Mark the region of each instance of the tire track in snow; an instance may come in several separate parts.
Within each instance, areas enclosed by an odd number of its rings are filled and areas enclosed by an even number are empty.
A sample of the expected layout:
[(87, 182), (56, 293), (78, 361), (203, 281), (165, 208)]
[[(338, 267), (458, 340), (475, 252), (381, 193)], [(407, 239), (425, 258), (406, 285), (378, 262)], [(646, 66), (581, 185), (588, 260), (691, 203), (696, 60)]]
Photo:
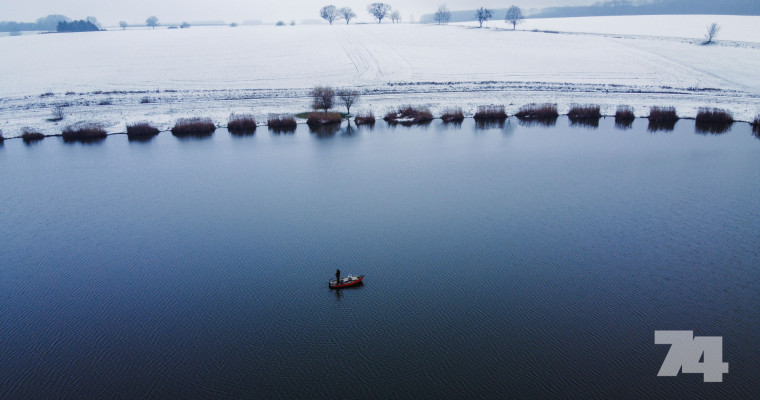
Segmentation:
[(350, 33), (346, 30), (335, 30), (335, 37), (341, 47), (354, 65), (357, 71), (356, 79), (364, 85), (368, 82), (375, 83), (409, 80), (413, 74), (411, 65), (397, 50), (383, 42), (382, 38), (367, 32), (363, 32), (363, 38), (355, 32)]

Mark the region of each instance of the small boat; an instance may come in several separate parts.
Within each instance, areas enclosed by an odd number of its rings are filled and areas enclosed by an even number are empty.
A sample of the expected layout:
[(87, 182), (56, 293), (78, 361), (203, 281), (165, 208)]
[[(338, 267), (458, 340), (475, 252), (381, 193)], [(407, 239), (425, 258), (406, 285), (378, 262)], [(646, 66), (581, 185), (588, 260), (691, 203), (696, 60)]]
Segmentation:
[(334, 279), (329, 281), (329, 289), (337, 289), (361, 285), (364, 277), (364, 275), (350, 275), (345, 277), (341, 277), (339, 281)]

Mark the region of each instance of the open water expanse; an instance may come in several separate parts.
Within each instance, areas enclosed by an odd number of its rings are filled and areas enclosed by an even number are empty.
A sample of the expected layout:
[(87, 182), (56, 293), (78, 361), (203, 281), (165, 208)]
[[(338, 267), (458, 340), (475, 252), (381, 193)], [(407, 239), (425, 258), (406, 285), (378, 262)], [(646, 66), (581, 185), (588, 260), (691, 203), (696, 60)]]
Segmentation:
[[(389, 127), (385, 124), (319, 135), (302, 126), (293, 134), (273, 134), (261, 126), (254, 136), (235, 137), (222, 128), (209, 138), (178, 139), (166, 132), (147, 142), (134, 142), (119, 134), (96, 144), (66, 143), (55, 137), (30, 145), (7, 139), (0, 149), (0, 399), (149, 398), (453, 398), (760, 398), (760, 143), (747, 124), (736, 124), (728, 134), (696, 134), (693, 121), (679, 121), (673, 131), (648, 132), (646, 120), (637, 120), (629, 130), (617, 129), (609, 117), (594, 128), (574, 126), (561, 117), (555, 126), (525, 126), (510, 118), (504, 127), (478, 128), (471, 119), (458, 126)], [(723, 360), (730, 365), (722, 383), (704, 383), (702, 374), (656, 377), (670, 347), (654, 344), (654, 330), (693, 330), (696, 336), (723, 336)], [(345, 273), (366, 274), (364, 287), (336, 292), (326, 286), (337, 267)]]

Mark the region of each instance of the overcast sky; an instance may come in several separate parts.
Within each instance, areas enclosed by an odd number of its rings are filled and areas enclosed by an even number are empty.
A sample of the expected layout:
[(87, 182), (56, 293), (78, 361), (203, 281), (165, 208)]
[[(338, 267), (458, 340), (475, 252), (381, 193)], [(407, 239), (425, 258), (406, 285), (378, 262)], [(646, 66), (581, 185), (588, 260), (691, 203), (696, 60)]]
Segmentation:
[[(358, 21), (369, 21), (370, 18), (366, 10), (367, 5), (375, 0), (358, 1), (354, 0), (319, 1), (307, 0), (119, 0), (0, 0), (0, 20), (29, 21), (51, 14), (62, 14), (73, 19), (83, 19), (88, 16), (94, 16), (104, 25), (116, 25), (121, 19), (133, 24), (143, 24), (147, 17), (154, 15), (164, 22), (220, 20), (228, 22), (241, 22), (245, 20), (260, 20), (267, 22), (313, 19), (318, 19), (319, 8), (331, 3), (339, 7), (350, 6), (358, 16)], [(434, 12), (438, 5), (446, 3), (451, 10), (460, 10), (473, 9), (483, 6), (490, 8), (506, 8), (514, 3), (524, 9), (563, 5), (588, 5), (598, 0), (480, 0), (476, 1), (458, 0), (445, 1), (439, 0), (408, 0), (406, 1), (384, 1), (400, 11), (404, 20), (408, 20), (412, 14), (418, 20), (420, 15)]]

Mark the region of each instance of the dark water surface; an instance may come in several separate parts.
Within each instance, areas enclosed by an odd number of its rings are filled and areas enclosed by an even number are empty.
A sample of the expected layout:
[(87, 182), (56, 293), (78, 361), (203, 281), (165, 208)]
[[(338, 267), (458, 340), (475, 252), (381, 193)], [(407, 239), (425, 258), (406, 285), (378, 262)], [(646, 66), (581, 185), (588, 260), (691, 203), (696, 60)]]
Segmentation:
[[(602, 119), (598, 129), (574, 127), (561, 118), (555, 127), (523, 126), (511, 119), (504, 128), (478, 129), (470, 119), (460, 127), (385, 127), (313, 134), (303, 125), (293, 134), (275, 135), (260, 127), (254, 136), (234, 137), (221, 129), (211, 138), (180, 140), (164, 132), (150, 142), (130, 142), (122, 135), (94, 144), (65, 144), (57, 137), (28, 146), (19, 140), (6, 141), (0, 152), (0, 398), (509, 398), (760, 398), (760, 142), (743, 123), (722, 135), (695, 135), (694, 122), (680, 121), (673, 132), (648, 133), (646, 121), (636, 121), (631, 130), (616, 130), (611, 119)], [(702, 375), (656, 376), (669, 347), (654, 344), (654, 330), (693, 330), (697, 336), (723, 336), (724, 360), (731, 365), (723, 383), (702, 383)], [(329, 291), (326, 283), (338, 266), (345, 273), (366, 273), (365, 286), (353, 290)]]

